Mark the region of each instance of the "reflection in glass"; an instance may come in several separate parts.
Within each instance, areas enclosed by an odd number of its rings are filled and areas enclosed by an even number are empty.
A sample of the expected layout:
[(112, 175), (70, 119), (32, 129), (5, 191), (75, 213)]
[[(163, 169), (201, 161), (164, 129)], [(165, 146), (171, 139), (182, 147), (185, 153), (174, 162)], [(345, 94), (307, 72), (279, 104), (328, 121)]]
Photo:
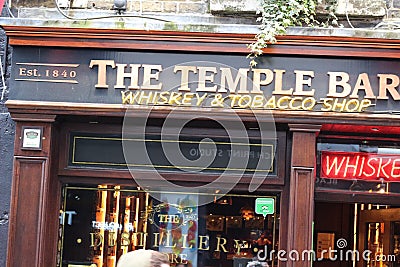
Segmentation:
[[(256, 198), (262, 196), (231, 194), (226, 196), (226, 201), (218, 201), (202, 206), (196, 206), (204, 195), (177, 193), (173, 192), (146, 192), (137, 188), (130, 188), (115, 186), (100, 185), (95, 187), (73, 187), (69, 186), (64, 188), (63, 205), (61, 209), (60, 224), (58, 266), (66, 267), (73, 265), (105, 267), (115, 267), (119, 257), (129, 251), (143, 248), (157, 250), (167, 254), (172, 266), (200, 267), (205, 266), (238, 266), (252, 260), (259, 250), (266, 250), (270, 251), (277, 248), (277, 239), (279, 224), (279, 203), (275, 204), (276, 213), (265, 216), (256, 214), (254, 210)], [(276, 263), (270, 260), (270, 266)], [(271, 196), (277, 201), (276, 196)]]
[(367, 266), (370, 267), (375, 267), (382, 266), (383, 262), (376, 260), (382, 258), (384, 247), (383, 237), (385, 232), (385, 224), (381, 222), (376, 222), (378, 223), (368, 223), (367, 226), (367, 247), (371, 252), (371, 253), (367, 261)]

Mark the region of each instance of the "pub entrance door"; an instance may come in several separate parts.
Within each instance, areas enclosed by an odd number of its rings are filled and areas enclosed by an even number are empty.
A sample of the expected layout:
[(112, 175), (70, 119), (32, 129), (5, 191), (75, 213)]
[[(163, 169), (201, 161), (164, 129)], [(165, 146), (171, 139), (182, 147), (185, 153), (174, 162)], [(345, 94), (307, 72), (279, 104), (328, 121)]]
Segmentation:
[(400, 208), (387, 208), (387, 206), (375, 206), (374, 209), (359, 210), (359, 218), (358, 229), (359, 227), (358, 249), (360, 256), (359, 266), (375, 267), (388, 266), (396, 267), (400, 265), (399, 259), (400, 247)]
[(316, 260), (313, 265), (316, 267), (400, 267), (400, 207), (381, 204), (359, 203), (316, 202), (315, 207), (314, 232), (314, 244), (316, 252)]

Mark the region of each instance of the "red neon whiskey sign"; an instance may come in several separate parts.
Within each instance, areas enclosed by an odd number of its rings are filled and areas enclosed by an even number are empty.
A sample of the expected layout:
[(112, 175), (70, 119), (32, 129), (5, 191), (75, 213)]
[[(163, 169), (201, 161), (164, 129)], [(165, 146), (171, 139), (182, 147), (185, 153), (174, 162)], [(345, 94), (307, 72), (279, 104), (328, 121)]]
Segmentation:
[(354, 179), (374, 181), (378, 181), (383, 178), (386, 181), (393, 181), (400, 182), (400, 155), (353, 152), (338, 152), (322, 151), (320, 176), (321, 178), (354, 180)]

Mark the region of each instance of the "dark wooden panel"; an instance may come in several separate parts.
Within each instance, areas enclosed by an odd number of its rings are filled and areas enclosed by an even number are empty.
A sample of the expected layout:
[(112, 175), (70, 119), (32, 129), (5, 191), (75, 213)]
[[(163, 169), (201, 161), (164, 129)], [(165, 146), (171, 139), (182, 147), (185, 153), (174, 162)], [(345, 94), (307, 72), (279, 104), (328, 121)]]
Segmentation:
[[(295, 250), (301, 254), (303, 251), (312, 249), (312, 225), (314, 214), (313, 208), (314, 206), (313, 195), (314, 191), (313, 180), (313, 168), (293, 168), (290, 182), (291, 186), (290, 190), (289, 213), (290, 220), (288, 226), (288, 251)], [(310, 265), (310, 261), (304, 260), (299, 261), (288, 261), (287, 266), (303, 266), (305, 267)]]
[[(14, 162), (10, 224), (7, 261), (7, 267), (19, 267), (32, 266), (36, 267), (49, 266), (54, 266), (56, 261), (57, 241), (59, 208), (60, 194), (60, 186), (56, 176), (57, 161), (58, 157), (53, 150), (58, 149), (56, 142), (58, 137), (53, 130), (55, 115), (43, 115), (32, 112), (30, 114), (24, 113), (17, 114), (13, 119), (16, 121), (16, 129), (14, 153)], [(25, 150), (21, 149), (21, 132), (22, 128), (27, 126), (42, 127), (43, 131), (42, 150)]]
[(44, 234), (41, 222), (44, 215), (43, 204), (42, 198), (45, 190), (44, 185), (48, 175), (47, 171), (48, 163), (47, 158), (15, 157), (14, 166), (14, 176), (12, 198), (12, 208), (11, 206), (12, 215), (10, 221), (10, 235), (8, 257), (8, 267), (41, 266), (40, 259), (40, 255), (44, 252), (42, 247)]
[(318, 132), (321, 125), (309, 125), (293, 124), (289, 124), (290, 130), (292, 131), (293, 141), (294, 146), (292, 150), (292, 166), (301, 167), (311, 167), (313, 168), (315, 164), (316, 138)]
[[(315, 156), (316, 134), (320, 130), (320, 125), (289, 124), (290, 131), (292, 132), (291, 155), (291, 165), (289, 197), (288, 219), (287, 234), (287, 251), (296, 250), (301, 256), (303, 251), (312, 250), (312, 227), (314, 216), (314, 182)], [(286, 265), (290, 267), (294, 266), (299, 267), (303, 267), (310, 266), (310, 261), (301, 259), (301, 261), (295, 261), (289, 260)]]

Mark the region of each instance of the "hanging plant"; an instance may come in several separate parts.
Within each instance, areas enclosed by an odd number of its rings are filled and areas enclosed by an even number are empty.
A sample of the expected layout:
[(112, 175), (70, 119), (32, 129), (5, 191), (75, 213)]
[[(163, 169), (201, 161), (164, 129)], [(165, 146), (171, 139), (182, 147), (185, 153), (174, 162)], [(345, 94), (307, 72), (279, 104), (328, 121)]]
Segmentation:
[[(256, 20), (261, 22), (260, 31), (255, 37), (256, 41), (248, 45), (251, 51), (248, 57), (251, 59), (250, 64), (251, 67), (255, 67), (257, 63), (255, 59), (263, 53), (262, 49), (267, 47), (268, 44), (272, 44), (276, 42), (276, 37), (285, 34), (288, 27), (293, 26), (313, 26), (318, 23), (315, 18), (317, 2), (323, 0), (259, 0), (260, 4), (256, 14), (262, 15)], [(336, 6), (336, 0), (325, 0), (327, 5), (328, 17), (331, 21), (337, 21), (332, 8), (332, 7)]]

